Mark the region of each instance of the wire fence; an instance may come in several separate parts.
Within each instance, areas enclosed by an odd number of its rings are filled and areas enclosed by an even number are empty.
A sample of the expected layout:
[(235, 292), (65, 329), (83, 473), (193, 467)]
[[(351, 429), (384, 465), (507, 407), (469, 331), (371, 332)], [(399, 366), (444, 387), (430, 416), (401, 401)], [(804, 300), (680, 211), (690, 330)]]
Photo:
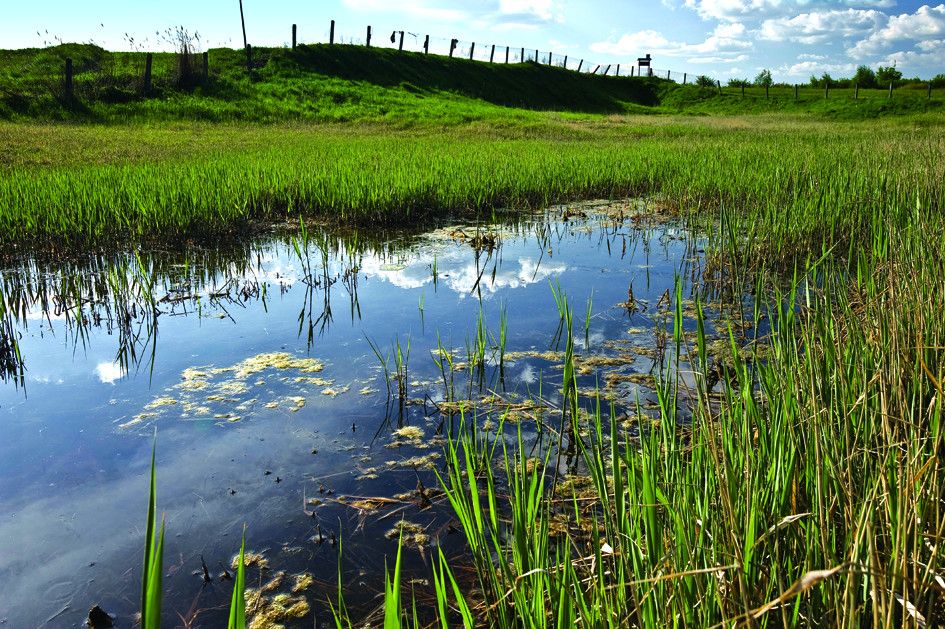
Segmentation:
[[(747, 98), (810, 100), (816, 98), (892, 98), (894, 93), (933, 99), (933, 83), (892, 85), (879, 89), (812, 87), (807, 84), (757, 86), (742, 82), (725, 83), (701, 73), (653, 67), (650, 60), (643, 64), (644, 58), (603, 61), (522, 46), (439, 37), (406, 30), (379, 30), (371, 26), (360, 28), (342, 27), (333, 21), (315, 30), (291, 24), (291, 40), (283, 42), (283, 46), (293, 48), (300, 44), (327, 44), (384, 48), (496, 64), (513, 64), (532, 63), (564, 69), (578, 73), (621, 78), (651, 77), (682, 84), (695, 84), (704, 89)], [(62, 59), (54, 91), (64, 96), (120, 98), (122, 91), (134, 90), (145, 93), (162, 87), (194, 84), (210, 78), (212, 67), (205, 52), (183, 56), (179, 53), (113, 53), (75, 59)], [(247, 46), (247, 68), (264, 66), (272, 49)], [(0, 76), (0, 92), (6, 92), (4, 82)], [(938, 88), (937, 98), (943, 90)]]
[[(328, 27), (316, 33), (315, 39), (304, 43), (324, 43), (369, 46), (461, 58), (478, 62), (515, 64), (530, 62), (561, 68), (581, 73), (620, 77), (653, 77), (682, 84), (696, 84), (706, 89), (714, 89), (720, 94), (735, 94), (746, 97), (810, 99), (819, 90), (825, 98), (850, 96), (855, 99), (885, 96), (890, 99), (894, 91), (904, 90), (911, 95), (920, 95), (924, 90), (926, 98), (931, 99), (933, 94), (933, 83), (893, 85), (880, 89), (859, 89), (855, 87), (838, 89), (810, 87), (805, 84), (774, 84), (767, 87), (749, 85), (744, 81), (724, 82), (703, 72), (653, 67), (651, 62), (641, 64), (644, 58), (603, 61), (501, 43), (467, 41), (457, 38), (444, 38), (407, 30), (379, 31), (369, 26), (361, 30), (340, 29), (333, 19)], [(295, 39), (296, 25), (293, 25), (293, 44), (304, 42)], [(756, 90), (765, 90), (763, 95)]]

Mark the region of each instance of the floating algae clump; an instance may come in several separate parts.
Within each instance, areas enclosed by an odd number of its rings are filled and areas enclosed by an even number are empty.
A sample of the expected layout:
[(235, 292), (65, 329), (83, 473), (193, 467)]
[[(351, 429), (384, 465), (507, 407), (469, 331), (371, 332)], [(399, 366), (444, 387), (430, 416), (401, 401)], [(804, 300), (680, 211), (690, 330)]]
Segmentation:
[[(244, 567), (257, 567), (261, 569), (269, 567), (269, 563), (263, 554), (250, 551), (244, 553)], [(237, 555), (231, 559), (231, 566), (234, 570), (238, 568), (239, 556)]]
[(297, 412), (306, 405), (306, 398), (299, 396), (291, 396), (286, 398), (289, 405), (289, 410), (292, 412)]
[(424, 436), (424, 432), (421, 428), (413, 426), (404, 426), (394, 431), (393, 436), (398, 439), (413, 440), (421, 440)]
[(145, 406), (145, 409), (150, 410), (168, 406), (172, 406), (178, 404), (177, 400), (171, 397), (159, 397), (154, 400)]
[(125, 429), (145, 422), (150, 419), (157, 417), (159, 413), (151, 412), (143, 412), (134, 416), (133, 419), (125, 423), (119, 425), (119, 428)]
[(244, 379), (268, 369), (287, 370), (291, 369), (306, 373), (318, 373), (324, 369), (324, 364), (312, 358), (297, 358), (286, 352), (276, 352), (272, 353), (263, 353), (246, 359), (230, 368), (237, 379)]
[(246, 615), (251, 618), (248, 625), (249, 629), (284, 629), (283, 621), (303, 618), (309, 614), (312, 609), (304, 596), (294, 597), (286, 593), (279, 594), (270, 599), (262, 596), (255, 592), (247, 592), (246, 603)]
[(314, 577), (308, 573), (304, 573), (295, 576), (295, 582), (292, 588), (293, 593), (297, 594), (310, 588), (314, 583)]
[[(266, 380), (261, 377), (252, 377), (266, 370), (295, 371), (278, 379), (282, 382), (320, 386), (332, 385), (332, 381), (310, 376), (323, 370), (325, 365), (316, 359), (296, 357), (286, 352), (273, 352), (254, 355), (228, 367), (188, 367), (181, 372), (181, 381), (165, 390), (165, 395), (156, 398), (144, 407), (144, 411), (161, 411), (166, 407), (179, 406), (182, 420), (194, 415), (219, 420), (238, 421), (259, 402), (258, 398), (249, 394), (255, 387), (265, 386)], [(265, 403), (266, 409), (275, 409), (284, 404), (288, 405), (288, 410), (294, 412), (305, 406), (305, 397), (289, 397), (284, 399)], [(159, 412), (142, 412), (119, 428), (127, 428), (157, 417)], [(336, 391), (332, 390), (332, 395), (346, 392), (349, 388), (345, 387)], [(166, 393), (179, 390), (179, 395), (173, 398)]]
[(415, 523), (402, 520), (396, 526), (385, 533), (386, 539), (396, 539), (400, 538), (402, 544), (406, 546), (421, 549), (430, 544), (430, 538), (423, 527)]
[(427, 469), (434, 469), (436, 460), (440, 457), (439, 453), (434, 452), (424, 456), (416, 456), (398, 461), (389, 461), (388, 465), (393, 468), (397, 467), (404, 468)]

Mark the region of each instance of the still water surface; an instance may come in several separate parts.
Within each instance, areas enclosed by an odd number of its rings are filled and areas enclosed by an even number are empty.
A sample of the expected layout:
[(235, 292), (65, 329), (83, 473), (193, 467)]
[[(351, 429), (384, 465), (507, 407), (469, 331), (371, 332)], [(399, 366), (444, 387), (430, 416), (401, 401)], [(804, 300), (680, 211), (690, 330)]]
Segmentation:
[[(99, 604), (116, 618), (116, 626), (131, 627), (138, 604), (151, 443), (157, 428), (158, 510), (167, 516), (164, 617), (166, 626), (221, 626), (225, 621), (232, 583), (219, 578), (237, 550), (244, 523), (247, 527), (247, 548), (263, 554), (269, 570), (249, 569), (248, 585), (256, 588), (284, 570), (286, 577), (272, 591), (305, 600), (309, 612), (287, 626), (308, 626), (331, 618), (325, 599), (336, 594), (339, 537), (343, 542), (343, 568), (349, 602), (368, 612), (383, 588), (384, 561), (397, 550), (389, 532), (403, 519), (420, 534), (406, 553), (409, 576), (426, 579), (425, 564), (437, 544), (461, 563), (461, 538), (442, 504), (425, 505), (416, 490), (438, 486), (433, 469), (441, 467), (446, 395), (509, 404), (540, 395), (551, 409), (560, 399), (561, 319), (554, 295), (563, 292), (572, 306), (577, 350), (587, 358), (581, 384), (603, 387), (620, 409), (652, 398), (644, 383), (655, 368), (654, 330), (666, 324), (658, 305), (679, 274), (686, 294), (701, 265), (700, 244), (674, 223), (641, 218), (640, 202), (561, 207), (505, 225), (445, 225), (426, 233), (337, 237), (309, 228), (308, 235), (277, 231), (246, 244), (217, 249), (121, 255), (54, 264), (23, 262), (2, 272), (8, 331), (18, 338), (24, 372), (7, 372), (0, 393), (0, 624), (12, 627), (80, 627), (91, 605)], [(400, 404), (396, 381), (390, 397), (376, 349), (393, 368), (397, 342), (408, 355), (405, 404)], [(485, 363), (478, 369), (473, 358), (480, 330), (485, 330)], [(448, 352), (457, 370), (447, 384), (438, 365)], [(535, 439), (534, 424), (521, 422), (527, 438)], [(505, 360), (499, 348), (503, 320), (506, 331)], [(213, 582), (204, 584), (201, 560), (206, 564)], [(625, 308), (631, 285), (637, 309)], [(485, 412), (472, 421), (493, 422)], [(622, 374), (604, 383), (605, 372)], [(295, 580), (311, 574), (312, 584)]]

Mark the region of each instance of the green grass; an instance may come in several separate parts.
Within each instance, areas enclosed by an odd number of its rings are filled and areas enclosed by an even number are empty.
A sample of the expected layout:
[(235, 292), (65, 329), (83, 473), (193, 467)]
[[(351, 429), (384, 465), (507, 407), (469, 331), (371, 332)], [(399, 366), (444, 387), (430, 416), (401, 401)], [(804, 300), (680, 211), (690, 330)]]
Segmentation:
[(461, 125), (448, 130), (392, 131), (383, 127), (233, 126), (185, 124), (168, 127), (110, 126), (0, 125), (0, 238), (7, 243), (51, 243), (68, 248), (119, 241), (177, 240), (189, 237), (217, 239), (242, 232), (259, 222), (305, 215), (336, 223), (409, 224), (442, 215), (486, 215), (497, 209), (535, 207), (569, 199), (654, 194), (683, 209), (714, 213), (719, 204), (749, 206), (770, 228), (791, 242), (824, 236), (831, 242), (881, 227), (882, 222), (916, 203), (931, 210), (942, 206), (941, 117), (929, 113), (883, 124), (827, 122), (784, 117), (592, 119), (584, 122), (547, 114), (538, 125)]
[[(617, 92), (632, 82), (596, 78), (588, 95), (548, 93), (545, 101), (513, 102), (509, 90), (475, 84), (474, 76), (508, 71), (515, 80), (584, 80), (537, 67), (511, 69), (352, 50), (312, 48), (294, 56), (274, 50), (254, 82), (238, 74), (239, 53), (223, 53), (214, 80), (189, 92), (159, 81), (157, 98), (136, 97), (121, 64), (106, 98), (64, 104), (52, 95), (3, 102), (14, 121), (0, 125), (0, 233), (7, 253), (52, 248), (65, 253), (106, 245), (225, 238), (271, 220), (308, 216), (339, 224), (413, 224), (450, 214), (489, 216), (497, 210), (534, 207), (569, 199), (649, 195), (677, 211), (710, 242), (696, 297), (739, 303), (752, 294), (751, 328), (769, 324), (771, 332), (754, 343), (734, 327), (725, 352), (710, 352), (701, 317), (694, 333), (683, 327), (682, 288), (678, 281), (667, 319), (656, 322), (669, 348), (658, 379), (659, 421), (626, 432), (598, 400), (578, 394), (573, 365), (572, 310), (564, 294), (556, 295), (567, 347), (559, 419), (541, 426), (560, 447), (572, 446), (587, 472), (582, 478), (562, 476), (532, 462), (519, 434), (492, 441), (469, 421), (449, 438), (441, 483), (469, 547), (469, 564), (448, 566), (442, 555), (432, 568), (439, 621), (518, 626), (700, 626), (733, 625), (896, 626), (943, 623), (941, 541), (945, 533), (942, 409), (945, 368), (945, 219), (945, 118), (919, 94), (820, 97), (772, 92), (772, 97), (653, 84), (660, 112), (768, 113), (732, 116), (627, 116), (643, 102)], [(4, 85), (47, 85), (52, 75), (13, 53), (3, 56)], [(410, 616), (398, 587), (398, 562), (385, 590), (390, 626)], [(390, 66), (345, 68), (334, 54), (367, 55)], [(456, 397), (450, 359), (440, 355), (446, 400)], [(483, 357), (489, 337), (481, 322), (468, 353)], [(152, 614), (153, 579), (144, 586), (142, 608)], [(675, 375), (680, 364), (694, 372), (689, 385)], [(153, 553), (153, 484), (147, 548)], [(349, 623), (339, 591), (338, 624)], [(677, 420), (684, 409), (693, 417), (684, 427)]]

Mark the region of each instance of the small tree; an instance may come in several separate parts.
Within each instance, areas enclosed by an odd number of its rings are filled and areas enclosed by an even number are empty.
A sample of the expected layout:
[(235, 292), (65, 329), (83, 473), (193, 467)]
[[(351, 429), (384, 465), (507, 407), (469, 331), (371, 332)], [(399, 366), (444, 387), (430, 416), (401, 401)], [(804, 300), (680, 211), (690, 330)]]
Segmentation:
[(705, 75), (701, 75), (696, 79), (696, 84), (701, 87), (710, 87), (708, 88), (716, 87), (716, 80), (710, 77)]
[(877, 87), (877, 77), (875, 72), (866, 65), (860, 65), (857, 69), (853, 79), (854, 81), (859, 87), (868, 89)]
[(761, 87), (770, 87), (773, 83), (771, 71), (768, 69), (764, 69), (754, 78), (754, 85)]
[(902, 77), (902, 73), (895, 68), (895, 66), (890, 66), (886, 67), (880, 66), (876, 72), (876, 79), (880, 86), (884, 86), (890, 83), (896, 83), (900, 81)]
[(730, 87), (747, 87), (751, 85), (751, 82), (747, 79), (732, 78), (728, 80), (727, 85)]

